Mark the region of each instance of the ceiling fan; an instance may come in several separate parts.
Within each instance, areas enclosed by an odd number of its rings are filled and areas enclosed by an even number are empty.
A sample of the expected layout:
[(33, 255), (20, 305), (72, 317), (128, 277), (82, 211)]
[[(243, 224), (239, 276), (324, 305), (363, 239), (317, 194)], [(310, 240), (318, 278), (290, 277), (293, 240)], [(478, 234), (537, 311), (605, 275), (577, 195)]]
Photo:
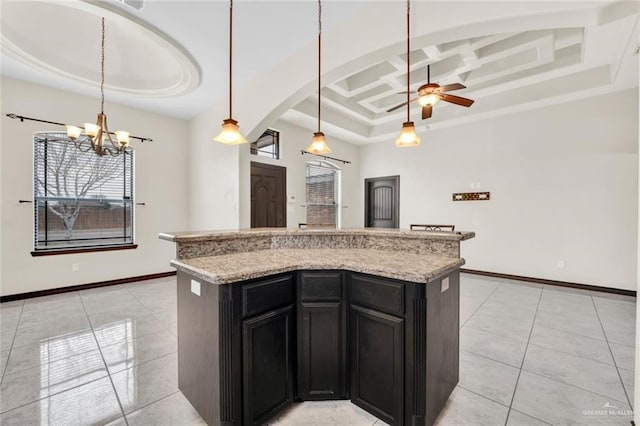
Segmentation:
[[(418, 97), (410, 100), (409, 103), (417, 100), (422, 107), (422, 120), (432, 117), (432, 108), (437, 102), (441, 100), (465, 107), (470, 107), (474, 102), (474, 100), (469, 99), (458, 96), (445, 93), (452, 91), (467, 88), (463, 84), (457, 83), (441, 86), (439, 84), (430, 82), (430, 64), (427, 66), (428, 82), (418, 88), (417, 93)], [(392, 112), (406, 105), (408, 102), (404, 102), (386, 111)], [(399, 92), (399, 94), (405, 94), (408, 92)]]

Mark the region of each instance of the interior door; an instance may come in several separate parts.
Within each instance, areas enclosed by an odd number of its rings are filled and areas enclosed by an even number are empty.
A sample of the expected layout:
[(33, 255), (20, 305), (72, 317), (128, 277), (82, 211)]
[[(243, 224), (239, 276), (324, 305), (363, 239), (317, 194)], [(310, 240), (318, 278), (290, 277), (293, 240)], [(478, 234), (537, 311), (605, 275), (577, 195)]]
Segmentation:
[(286, 168), (257, 162), (251, 162), (251, 227), (286, 227)]
[(369, 178), (365, 180), (365, 227), (388, 228), (399, 228), (399, 176), (389, 176), (387, 177)]

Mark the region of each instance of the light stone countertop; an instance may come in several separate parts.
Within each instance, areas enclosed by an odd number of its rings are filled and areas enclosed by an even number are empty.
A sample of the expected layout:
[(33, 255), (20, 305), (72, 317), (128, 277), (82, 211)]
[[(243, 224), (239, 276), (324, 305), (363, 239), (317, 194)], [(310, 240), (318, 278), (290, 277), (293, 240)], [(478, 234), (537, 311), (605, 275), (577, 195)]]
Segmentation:
[(171, 265), (200, 279), (212, 284), (225, 284), (297, 270), (329, 270), (333, 269), (353, 271), (406, 281), (425, 284), (450, 272), (464, 264), (464, 259), (402, 252), (370, 249), (271, 249), (171, 261)]
[(379, 228), (305, 228), (252, 228), (250, 229), (238, 229), (228, 230), (206, 231), (168, 232), (158, 234), (160, 239), (175, 242), (218, 241), (230, 239), (281, 236), (290, 237), (309, 235), (338, 236), (356, 236), (360, 235), (367, 236), (395, 237), (417, 239), (444, 240), (462, 241), (475, 237), (475, 233), (466, 231), (456, 232), (423, 231), (403, 229)]

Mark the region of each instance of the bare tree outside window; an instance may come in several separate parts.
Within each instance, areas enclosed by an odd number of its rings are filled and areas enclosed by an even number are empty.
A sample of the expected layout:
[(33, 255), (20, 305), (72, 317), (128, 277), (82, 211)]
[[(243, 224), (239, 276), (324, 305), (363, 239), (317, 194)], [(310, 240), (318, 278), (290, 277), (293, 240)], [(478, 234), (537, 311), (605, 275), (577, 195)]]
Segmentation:
[(132, 189), (133, 155), (121, 154), (115, 157), (109, 155), (99, 156), (93, 150), (81, 151), (62, 133), (39, 133), (34, 140), (34, 190), (36, 202), (36, 248), (53, 248), (104, 245), (132, 243), (132, 224), (133, 204)]

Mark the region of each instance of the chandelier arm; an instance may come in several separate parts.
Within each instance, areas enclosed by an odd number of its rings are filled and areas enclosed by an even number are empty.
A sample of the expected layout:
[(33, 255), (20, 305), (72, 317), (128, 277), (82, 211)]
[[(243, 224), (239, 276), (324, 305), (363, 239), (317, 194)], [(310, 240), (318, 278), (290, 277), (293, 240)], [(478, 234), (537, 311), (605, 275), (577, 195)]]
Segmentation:
[[(29, 117), (20, 115), (13, 113), (7, 113), (6, 116), (12, 119), (17, 119), (21, 122), (27, 121), (31, 121), (60, 126), (66, 126), (66, 124), (58, 122)], [(148, 141), (153, 142), (152, 138), (141, 137), (132, 135), (129, 135), (130, 139), (136, 139), (142, 142)], [(79, 128), (83, 128), (82, 126), (78, 126)]]

